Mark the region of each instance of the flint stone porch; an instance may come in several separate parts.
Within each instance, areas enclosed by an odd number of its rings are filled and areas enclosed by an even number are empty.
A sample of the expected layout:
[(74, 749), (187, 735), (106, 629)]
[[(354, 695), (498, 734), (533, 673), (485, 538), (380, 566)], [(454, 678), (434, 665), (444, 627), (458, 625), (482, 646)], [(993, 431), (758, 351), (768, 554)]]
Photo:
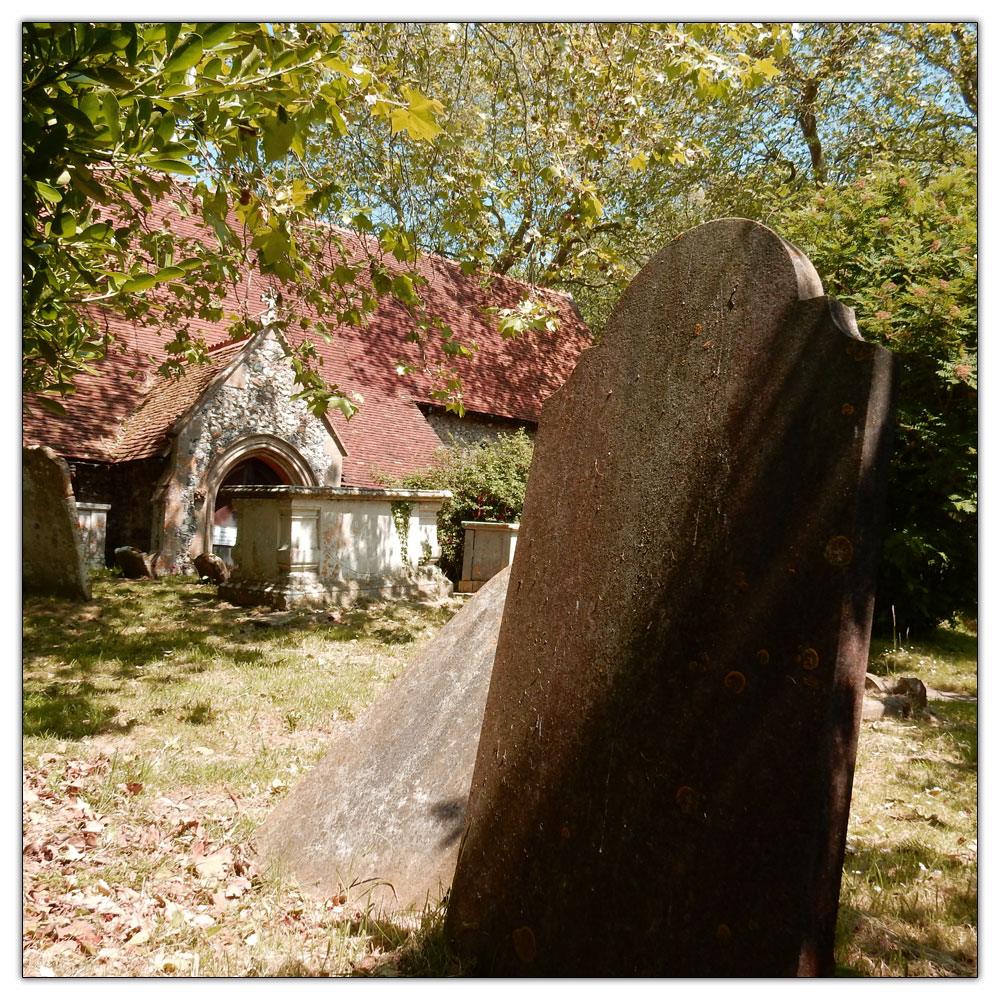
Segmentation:
[(440, 555), (437, 533), (437, 515), (442, 503), (452, 495), (448, 491), (386, 490), (343, 487), (249, 486), (229, 489), (238, 523), (238, 537), (232, 554), (236, 567), (229, 581), (219, 587), (219, 597), (237, 604), (266, 604), (280, 609), (311, 605), (348, 605), (360, 599), (411, 597), (442, 598), (451, 594), (451, 584), (434, 563)]

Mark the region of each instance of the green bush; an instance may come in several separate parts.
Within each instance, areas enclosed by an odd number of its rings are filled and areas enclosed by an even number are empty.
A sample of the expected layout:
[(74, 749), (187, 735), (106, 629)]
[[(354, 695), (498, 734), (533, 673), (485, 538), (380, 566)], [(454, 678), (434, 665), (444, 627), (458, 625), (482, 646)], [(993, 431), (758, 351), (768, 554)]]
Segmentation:
[(893, 607), (898, 631), (922, 632), (954, 616), (977, 617), (977, 366), (978, 352), (977, 175), (974, 161), (926, 176), (881, 165), (849, 186), (823, 188), (808, 205), (776, 223), (777, 230), (805, 250), (823, 278), (826, 291), (855, 309), (863, 337), (891, 348), (900, 360), (894, 453), (890, 470), (888, 509), (877, 599), (881, 627), (887, 626)]
[(533, 449), (532, 442), (523, 429), (464, 450), (443, 451), (436, 467), (410, 474), (394, 482), (397, 486), (414, 489), (448, 489), (454, 497), (443, 505), (438, 517), (438, 536), (442, 551), (440, 567), (451, 580), (457, 581), (461, 575), (464, 537), (461, 521), (514, 522), (520, 519)]

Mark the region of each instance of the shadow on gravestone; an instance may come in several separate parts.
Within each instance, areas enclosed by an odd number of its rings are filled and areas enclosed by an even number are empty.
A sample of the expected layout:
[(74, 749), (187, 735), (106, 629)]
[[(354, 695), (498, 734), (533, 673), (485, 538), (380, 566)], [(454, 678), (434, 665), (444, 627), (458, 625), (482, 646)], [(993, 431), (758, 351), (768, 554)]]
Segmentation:
[(833, 974), (832, 946), (866, 662), (890, 433), (892, 355), (861, 340), (851, 312), (823, 294), (819, 277), (801, 252), (758, 223), (727, 218), (684, 233), (653, 258), (622, 295), (600, 345), (584, 353), (570, 379), (543, 407), (471, 790), (467, 826), (448, 909), (448, 936), (479, 974), (589, 976), (771, 976)]
[(59, 596), (76, 600), (89, 600), (92, 595), (68, 464), (46, 446), (27, 446), (22, 448), (22, 586), (25, 593)]
[(355, 896), (368, 896), (377, 910), (398, 910), (438, 903), (453, 877), (509, 573), (506, 569), (489, 581), (449, 622), (361, 718), (335, 740), (317, 767), (291, 791), (255, 835), (256, 848), (271, 862), (294, 874), (307, 892), (334, 895), (341, 885)]

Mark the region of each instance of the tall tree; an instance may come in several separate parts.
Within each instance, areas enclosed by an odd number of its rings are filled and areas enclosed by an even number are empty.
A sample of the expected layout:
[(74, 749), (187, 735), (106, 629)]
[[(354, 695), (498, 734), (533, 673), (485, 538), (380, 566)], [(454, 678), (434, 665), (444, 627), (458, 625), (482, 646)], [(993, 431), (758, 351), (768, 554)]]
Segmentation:
[(735, 214), (759, 219), (800, 245), (816, 265), (828, 292), (855, 307), (864, 335), (891, 348), (901, 359), (896, 445), (891, 474), (888, 522), (879, 585), (879, 612), (885, 624), (894, 610), (897, 626), (924, 629), (955, 613), (976, 616), (977, 458), (977, 48), (974, 24), (810, 24), (792, 27), (793, 40), (779, 75), (752, 94), (741, 93), (696, 120), (706, 153), (681, 171), (682, 192), (659, 200), (652, 226), (631, 235), (631, 254), (642, 261), (659, 247), (664, 235), (709, 218)]
[(355, 129), (344, 143), (331, 144), (327, 155), (308, 164), (313, 177), (342, 177), (357, 198), (369, 198), (380, 216), (411, 232), (422, 247), (460, 259), (467, 265), (573, 291), (621, 286), (629, 266), (616, 253), (610, 236), (642, 224), (651, 192), (670, 185), (669, 178), (701, 148), (690, 122), (697, 108), (722, 103), (778, 74), (789, 40), (786, 28), (736, 25), (526, 24), (363, 24), (348, 33), (352, 43), (375, 68), (391, 57), (392, 69), (444, 102), (443, 133), (433, 146), (416, 147), (370, 127)]
[(977, 616), (977, 397), (978, 351), (976, 173), (973, 164), (963, 164), (929, 174), (883, 162), (849, 185), (822, 187), (809, 204), (790, 210), (775, 224), (780, 233), (802, 247), (822, 274), (826, 291), (855, 309), (863, 335), (890, 348), (900, 360), (895, 447), (890, 473), (889, 507), (878, 590), (879, 610), (884, 626), (892, 617), (899, 630), (923, 630), (956, 613)]

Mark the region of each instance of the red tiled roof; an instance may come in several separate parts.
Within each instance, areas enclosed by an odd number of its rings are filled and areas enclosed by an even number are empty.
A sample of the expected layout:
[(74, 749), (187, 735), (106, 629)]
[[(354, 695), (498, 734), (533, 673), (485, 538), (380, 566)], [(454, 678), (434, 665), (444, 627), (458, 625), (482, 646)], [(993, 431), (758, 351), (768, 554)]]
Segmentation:
[(188, 367), (180, 378), (158, 375), (139, 404), (125, 419), (113, 444), (113, 453), (116, 461), (127, 461), (150, 457), (163, 449), (167, 433), (174, 423), (194, 405), (202, 394), (246, 348), (247, 340), (222, 345), (211, 350), (208, 360), (204, 364)]
[[(245, 344), (222, 347), (230, 340), (224, 322), (194, 321), (191, 327), (216, 349), (207, 365), (190, 369), (179, 381), (150, 375), (166, 357), (163, 346), (169, 335), (107, 313), (102, 318), (118, 345), (100, 365), (98, 375), (78, 378), (76, 395), (64, 401), (69, 417), (57, 418), (35, 405), (24, 411), (24, 437), (47, 444), (66, 457), (118, 462), (154, 454), (167, 445), (166, 434)], [(559, 313), (560, 323), (556, 333), (532, 333), (504, 340), (484, 306), (513, 307), (534, 289), (517, 280), (495, 275), (486, 289), (451, 261), (430, 254), (421, 256), (417, 268), (428, 283), (419, 289), (428, 311), (443, 317), (461, 341), (478, 345), (472, 358), (446, 358), (433, 334), (428, 339), (425, 356), (431, 368), (444, 361), (461, 373), (466, 411), (537, 422), (542, 402), (569, 377), (581, 350), (593, 342), (567, 295), (548, 291), (539, 293)], [(435, 404), (433, 378), (422, 368), (418, 345), (405, 340), (415, 323), (403, 304), (386, 298), (366, 328), (339, 326), (331, 343), (317, 342), (324, 376), (348, 392), (363, 396), (361, 412), (348, 423), (338, 411), (329, 416), (348, 451), (344, 464), (345, 485), (376, 485), (373, 469), (393, 476), (428, 465), (439, 442), (416, 404)], [(211, 240), (196, 215), (181, 217), (173, 208), (160, 206), (160, 222), (179, 235)], [(273, 280), (254, 272), (250, 279), (250, 302), (258, 302)], [(349, 253), (362, 251), (356, 234), (337, 230)], [(404, 357), (415, 369), (410, 375), (398, 376), (395, 359)], [(293, 345), (302, 337), (293, 328), (286, 334)], [(223, 303), (226, 313), (235, 309), (235, 300)]]

